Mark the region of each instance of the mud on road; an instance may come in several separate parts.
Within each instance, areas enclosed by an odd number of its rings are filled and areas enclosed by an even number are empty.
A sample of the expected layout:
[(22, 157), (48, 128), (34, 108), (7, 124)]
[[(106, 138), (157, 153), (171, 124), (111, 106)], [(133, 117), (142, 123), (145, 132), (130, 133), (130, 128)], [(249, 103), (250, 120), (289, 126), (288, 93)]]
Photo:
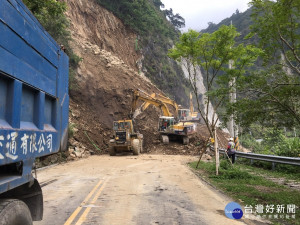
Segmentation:
[(38, 179), (42, 186), (44, 198), (44, 220), (33, 224), (37, 224), (123, 224), (232, 224), (257, 224), (257, 221), (245, 220), (231, 220), (224, 216), (224, 207), (232, 200), (200, 180), (185, 164), (198, 159), (190, 156), (152, 155), (141, 155), (137, 157), (131, 155), (111, 157), (104, 155), (102, 156), (95, 156), (45, 169), (38, 172)]

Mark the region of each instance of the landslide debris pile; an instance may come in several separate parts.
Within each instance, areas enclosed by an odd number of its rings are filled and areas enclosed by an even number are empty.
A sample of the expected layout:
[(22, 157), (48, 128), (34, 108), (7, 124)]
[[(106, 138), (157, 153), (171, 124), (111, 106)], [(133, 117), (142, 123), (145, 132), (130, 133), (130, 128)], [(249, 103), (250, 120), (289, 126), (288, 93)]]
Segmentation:
[[(161, 142), (159, 138), (158, 125), (158, 120), (160, 113), (158, 109), (153, 106), (149, 106), (146, 110), (136, 117), (135, 122), (135, 126), (136, 130), (143, 134), (144, 138), (144, 152), (154, 154), (164, 154), (173, 155), (177, 154), (186, 155), (199, 155), (199, 153), (206, 145), (206, 141), (210, 136), (208, 131), (205, 125), (201, 124), (197, 124), (197, 132), (190, 140), (190, 145), (184, 145), (179, 141), (170, 142), (169, 145), (165, 145)], [(226, 134), (220, 130), (218, 130), (218, 136), (219, 146), (225, 148), (227, 143), (228, 138)], [(208, 150), (207, 154), (212, 155), (215, 153)]]
[[(109, 140), (112, 134), (112, 121), (128, 118), (131, 109), (132, 95), (133, 91), (138, 88), (148, 93), (162, 93), (156, 86), (152, 84), (140, 70), (143, 57), (140, 52), (135, 50), (135, 42), (138, 36), (129, 29), (117, 18), (110, 12), (98, 5), (94, 0), (88, 1), (64, 0), (68, 6), (67, 15), (70, 21), (70, 27), (72, 39), (71, 47), (75, 54), (81, 58), (70, 92), (70, 111), (69, 115), (70, 131), (69, 152), (62, 154), (63, 159), (73, 160), (82, 157), (86, 157), (91, 154), (104, 154), (108, 152), (108, 146)], [(163, 154), (198, 154), (206, 138), (205, 129), (202, 129), (192, 140), (190, 145), (184, 146), (180, 143), (171, 143), (167, 146), (161, 144), (159, 140), (159, 135), (157, 131), (158, 119), (160, 112), (154, 107), (149, 106), (148, 109), (136, 118), (135, 125), (136, 130), (139, 130), (144, 136), (144, 148), (146, 153)], [(52, 163), (61, 159), (51, 159)]]

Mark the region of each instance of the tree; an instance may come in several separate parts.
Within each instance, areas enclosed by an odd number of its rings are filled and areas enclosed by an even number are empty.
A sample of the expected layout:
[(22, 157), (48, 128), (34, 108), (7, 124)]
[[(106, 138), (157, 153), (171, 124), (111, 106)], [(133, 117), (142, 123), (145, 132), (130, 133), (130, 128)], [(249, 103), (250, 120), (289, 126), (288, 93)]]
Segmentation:
[[(292, 71), (300, 76), (300, 58), (299, 54), (300, 48), (300, 31), (299, 27), (300, 17), (300, 0), (278, 0), (274, 1), (268, 0), (252, 0), (250, 3), (253, 9), (252, 19), (254, 23), (251, 27), (252, 31), (251, 35), (257, 34), (260, 39), (260, 46), (265, 50), (265, 54), (264, 58), (266, 62), (270, 62), (274, 65), (274, 61), (278, 64)], [(280, 60), (283, 55), (284, 60)]]
[(69, 22), (66, 17), (64, 13), (66, 12), (67, 8), (66, 3), (64, 2), (53, 0), (42, 0), (44, 1), (36, 0), (23, 0), (24, 4), (28, 7), (48, 33), (55, 39), (57, 43), (64, 46), (69, 57), (69, 86), (71, 90), (74, 85), (75, 70), (81, 60), (81, 58), (74, 53), (69, 44), (71, 37), (69, 30), (68, 31), (69, 26)]
[[(211, 136), (217, 140), (215, 133), (219, 119), (217, 115), (217, 111), (219, 107), (229, 101), (229, 94), (236, 88), (229, 83), (233, 78), (238, 79), (243, 79), (247, 67), (251, 66), (261, 52), (261, 50), (250, 45), (246, 46), (242, 44), (235, 46), (235, 38), (239, 36), (239, 34), (233, 26), (221, 26), (218, 30), (211, 34), (207, 33), (199, 33), (193, 30), (189, 30), (188, 32), (181, 35), (179, 40), (175, 45), (175, 47), (169, 50), (169, 56), (178, 61), (182, 61), (186, 62), (183, 64), (188, 72), (190, 84), (196, 97), (198, 111), (204, 121)], [(197, 70), (203, 71), (203, 81), (206, 87), (205, 106), (204, 110), (201, 108), (199, 98), (199, 92), (197, 83), (201, 75)], [(232, 69), (228, 69), (228, 64), (229, 60), (233, 60), (234, 64)], [(211, 110), (208, 104), (213, 103), (213, 107)], [(218, 165), (215, 170), (218, 174)], [(210, 113), (212, 113), (212, 117), (209, 118)]]
[(24, 4), (28, 7), (43, 26), (56, 41), (61, 44), (67, 46), (70, 39), (70, 33), (68, 30), (69, 23), (67, 19), (64, 14), (66, 10), (66, 3), (60, 1), (52, 0), (42, 0), (44, 1), (36, 0), (23, 0)]
[(257, 70), (240, 82), (237, 87), (240, 97), (236, 104), (232, 106), (237, 112), (237, 118), (240, 124), (247, 127), (252, 123), (259, 122), (265, 126), (272, 127), (287, 127), (291, 128), (300, 124), (300, 59), (299, 55), (300, 39), (300, 30), (299, 26), (300, 16), (300, 2), (295, 0), (283, 0), (271, 1), (254, 0), (250, 3), (253, 7), (253, 12), (252, 16), (253, 24), (251, 27), (252, 31), (249, 36), (258, 36), (259, 40), (259, 46), (264, 49), (263, 59), (265, 63), (262, 65), (261, 70)]
[(174, 15), (173, 13), (173, 9), (171, 7), (168, 11), (168, 9), (164, 10), (164, 13), (166, 16), (174, 26), (177, 30), (178, 29), (185, 27), (185, 19), (178, 14), (178, 13)]
[(162, 0), (153, 0), (153, 3), (158, 9), (163, 8), (166, 6), (160, 1)]
[(272, 67), (261, 71), (253, 72), (250, 76), (246, 76), (244, 80), (239, 82), (237, 89), (240, 97), (236, 103), (232, 107), (237, 113), (237, 120), (240, 125), (244, 127), (249, 127), (250, 124), (258, 122), (266, 127), (285, 127), (292, 128), (298, 124), (299, 127), (300, 123), (300, 102), (299, 98), (300, 94), (300, 84), (299, 77), (289, 75), (279, 67)]

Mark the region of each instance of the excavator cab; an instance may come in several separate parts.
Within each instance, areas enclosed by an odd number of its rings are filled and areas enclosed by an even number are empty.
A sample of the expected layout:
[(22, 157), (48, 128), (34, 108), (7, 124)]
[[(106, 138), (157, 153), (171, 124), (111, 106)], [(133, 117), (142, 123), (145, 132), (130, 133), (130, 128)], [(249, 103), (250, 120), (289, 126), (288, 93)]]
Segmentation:
[(158, 130), (161, 131), (167, 131), (169, 130), (174, 126), (175, 122), (175, 118), (173, 117), (161, 116), (159, 119), (159, 125)]
[(178, 117), (180, 121), (187, 121), (191, 119), (190, 116), (190, 110), (188, 109), (178, 109)]

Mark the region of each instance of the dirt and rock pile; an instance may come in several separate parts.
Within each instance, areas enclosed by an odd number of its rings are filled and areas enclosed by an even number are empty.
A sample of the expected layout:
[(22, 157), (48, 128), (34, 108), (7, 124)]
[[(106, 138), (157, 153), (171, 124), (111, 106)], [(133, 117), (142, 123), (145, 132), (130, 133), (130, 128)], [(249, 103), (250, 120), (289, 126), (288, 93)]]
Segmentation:
[[(133, 91), (138, 88), (148, 93), (162, 93), (145, 75), (141, 69), (141, 65), (143, 57), (140, 52), (135, 49), (135, 42), (137, 39), (137, 35), (129, 29), (117, 18), (110, 12), (98, 5), (95, 0), (88, 1), (64, 0), (68, 6), (67, 16), (69, 17), (70, 21), (72, 40), (71, 47), (76, 54), (82, 59), (79, 65), (70, 94), (70, 111), (69, 115), (70, 131), (69, 151), (64, 154), (64, 158), (70, 160), (88, 156), (91, 154), (104, 154), (108, 152), (108, 146), (109, 140), (112, 135), (112, 121), (129, 118), (131, 107)], [(144, 152), (156, 154), (188, 154), (195, 155), (199, 153), (205, 141), (209, 136), (206, 128), (199, 124), (199, 133), (192, 139), (190, 145), (184, 146), (180, 143), (172, 142), (167, 146), (160, 143), (159, 136), (157, 129), (160, 112), (161, 111), (151, 105), (147, 110), (138, 116), (135, 120), (135, 129), (144, 135)]]

